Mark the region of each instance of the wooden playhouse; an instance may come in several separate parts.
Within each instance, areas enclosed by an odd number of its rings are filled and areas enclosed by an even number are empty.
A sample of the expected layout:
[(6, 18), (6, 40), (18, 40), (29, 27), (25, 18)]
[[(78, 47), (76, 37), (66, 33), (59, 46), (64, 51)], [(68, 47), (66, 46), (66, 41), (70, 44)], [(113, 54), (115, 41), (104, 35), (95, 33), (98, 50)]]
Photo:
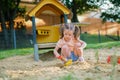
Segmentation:
[(36, 42), (37, 44), (44, 43), (44, 44), (47, 43), (54, 43), (58, 41), (59, 37), (59, 24), (63, 23), (67, 23), (67, 15), (70, 14), (69, 8), (68, 10), (62, 3), (57, 0), (41, 0), (31, 11), (26, 14), (30, 17), (33, 17), (41, 19), (45, 22), (45, 25), (39, 26), (34, 26), (36, 31)]
[[(33, 37), (34, 47), (34, 56), (36, 57), (34, 57), (37, 62), (39, 60), (38, 51), (39, 48), (46, 48), (55, 47), (57, 40), (58, 42), (59, 36), (59, 26), (60, 26), (59, 24), (63, 23), (67, 23), (68, 15), (71, 13), (69, 9), (64, 6), (59, 0), (41, 0), (32, 10), (27, 13), (27, 17), (28, 15), (30, 20), (31, 18), (32, 22)], [(40, 26), (36, 26), (35, 18), (37, 18), (42, 19), (45, 23), (45, 25)]]

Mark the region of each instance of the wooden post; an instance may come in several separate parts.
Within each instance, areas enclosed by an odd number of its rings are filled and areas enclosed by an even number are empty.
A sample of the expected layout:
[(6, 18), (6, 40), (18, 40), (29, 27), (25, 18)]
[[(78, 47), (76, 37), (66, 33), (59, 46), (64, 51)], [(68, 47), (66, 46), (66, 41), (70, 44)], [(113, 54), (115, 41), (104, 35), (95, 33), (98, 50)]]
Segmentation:
[(67, 23), (67, 14), (64, 14), (64, 23)]
[(119, 35), (119, 29), (117, 32), (118, 42), (120, 40)]
[(80, 35), (82, 32), (81, 26), (79, 26), (79, 27), (80, 31)]
[(101, 37), (100, 30), (98, 30), (98, 40), (100, 44), (101, 42)]
[(36, 42), (36, 27), (35, 20), (35, 16), (32, 16), (32, 26), (33, 34), (33, 38), (34, 50), (34, 57), (35, 61), (39, 61), (38, 48), (38, 46)]
[(62, 14), (60, 17), (60, 22), (63, 23), (64, 16)]
[(14, 44), (14, 49), (16, 49), (16, 32), (14, 28), (13, 33), (14, 34), (13, 38), (14, 42), (13, 40)]

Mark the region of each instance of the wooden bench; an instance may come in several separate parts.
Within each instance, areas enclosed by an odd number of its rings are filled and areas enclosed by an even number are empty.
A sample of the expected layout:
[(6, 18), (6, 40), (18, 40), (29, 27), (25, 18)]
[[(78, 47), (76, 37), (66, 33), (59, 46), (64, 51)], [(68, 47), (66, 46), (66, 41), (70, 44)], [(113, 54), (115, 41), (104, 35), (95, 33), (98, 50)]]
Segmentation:
[(41, 43), (43, 44), (37, 44), (39, 49), (42, 49), (53, 48), (56, 46), (56, 43), (43, 43), (45, 44)]

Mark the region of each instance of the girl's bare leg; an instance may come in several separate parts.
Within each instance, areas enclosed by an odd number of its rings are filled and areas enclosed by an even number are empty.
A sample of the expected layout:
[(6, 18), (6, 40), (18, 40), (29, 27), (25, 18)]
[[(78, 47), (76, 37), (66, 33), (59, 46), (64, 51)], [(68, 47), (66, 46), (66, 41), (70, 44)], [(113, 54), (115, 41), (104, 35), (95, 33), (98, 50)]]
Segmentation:
[(67, 45), (64, 45), (61, 49), (61, 55), (66, 58), (69, 57), (70, 57), (71, 50), (70, 49)]
[(83, 54), (83, 49), (81, 49), (79, 43), (77, 45), (77, 42), (74, 46), (74, 52), (76, 56), (78, 56), (80, 61), (84, 61)]
[(64, 61), (64, 66), (68, 66), (72, 64), (72, 60), (70, 58), (69, 60), (66, 58), (69, 58), (71, 54), (71, 49), (66, 45), (64, 45), (61, 49), (61, 54), (64, 58), (63, 63)]

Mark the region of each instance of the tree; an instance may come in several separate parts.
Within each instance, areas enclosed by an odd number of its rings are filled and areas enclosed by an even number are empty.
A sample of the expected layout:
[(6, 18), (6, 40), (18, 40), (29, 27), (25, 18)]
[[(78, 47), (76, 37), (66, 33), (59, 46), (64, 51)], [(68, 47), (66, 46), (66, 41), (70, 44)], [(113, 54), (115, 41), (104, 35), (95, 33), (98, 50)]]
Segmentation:
[(120, 23), (120, 0), (88, 0), (87, 4), (88, 2), (88, 4), (93, 6), (97, 6), (101, 12), (101, 17), (103, 21), (104, 22), (109, 21), (113, 22), (117, 22)]
[[(2, 28), (2, 31), (4, 35), (5, 44), (8, 49), (10, 41), (12, 43), (13, 43), (13, 39), (14, 35), (13, 37), (14, 33), (14, 21), (13, 21), (18, 14), (21, 10), (21, 8), (19, 8), (19, 6), (20, 0), (0, 0), (0, 20)], [(6, 27), (6, 22), (10, 23), (9, 24), (9, 28)], [(10, 34), (11, 34), (9, 38), (8, 33), (8, 28), (10, 30)]]
[(7, 47), (9, 46), (8, 42), (9, 44), (8, 37), (8, 33), (6, 27), (4, 14), (2, 10), (1, 11), (1, 6), (0, 8), (0, 14), (1, 26), (2, 30), (4, 34), (4, 39), (5, 43), (4, 41), (6, 47)]
[(94, 6), (92, 6), (87, 4), (87, 0), (62, 0), (62, 1), (72, 12), (73, 13), (72, 22), (78, 22), (77, 15), (77, 14), (81, 14), (87, 11), (88, 11), (93, 8), (97, 8)]

